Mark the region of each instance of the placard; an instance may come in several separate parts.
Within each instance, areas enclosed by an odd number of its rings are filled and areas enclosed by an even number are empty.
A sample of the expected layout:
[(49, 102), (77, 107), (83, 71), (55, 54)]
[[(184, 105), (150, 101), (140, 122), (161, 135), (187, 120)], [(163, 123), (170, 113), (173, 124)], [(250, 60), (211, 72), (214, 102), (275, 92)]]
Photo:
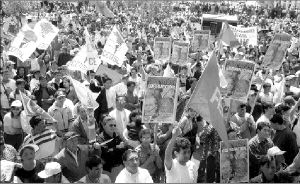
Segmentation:
[(157, 60), (169, 60), (171, 55), (171, 52), (172, 42), (171, 38), (167, 37), (156, 37), (154, 41), (154, 59)]
[(210, 30), (198, 30), (194, 31), (194, 34), (192, 42), (192, 49), (194, 52), (199, 50), (202, 51), (207, 51), (209, 49), (210, 43)]
[(181, 65), (185, 65), (188, 61), (189, 45), (189, 43), (181, 41), (175, 41), (173, 44), (172, 54), (171, 58), (171, 62), (177, 64)]

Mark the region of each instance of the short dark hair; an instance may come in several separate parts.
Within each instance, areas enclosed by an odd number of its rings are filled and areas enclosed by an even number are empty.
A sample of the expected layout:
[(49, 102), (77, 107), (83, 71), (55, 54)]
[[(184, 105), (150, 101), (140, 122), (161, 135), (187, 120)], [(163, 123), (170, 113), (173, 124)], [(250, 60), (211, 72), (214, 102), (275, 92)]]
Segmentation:
[(277, 114), (273, 115), (272, 119), (270, 121), (275, 124), (283, 125), (284, 122), (281, 114), (275, 113)]
[(136, 83), (132, 81), (128, 81), (127, 83), (127, 87), (130, 87), (132, 85), (136, 86)]
[(132, 121), (132, 118), (137, 116), (141, 114), (142, 113), (140, 113), (137, 111), (132, 111), (129, 115), (129, 121)]
[(144, 135), (150, 134), (148, 135), (152, 136), (152, 133), (150, 129), (148, 128), (144, 128), (146, 129), (142, 129), (139, 133), (139, 137), (140, 141), (141, 139)]
[(257, 130), (261, 130), (265, 127), (269, 127), (270, 129), (270, 124), (266, 122), (258, 122), (257, 125)]
[(35, 128), (39, 123), (43, 121), (40, 116), (34, 116), (30, 119), (29, 123), (32, 128)]
[(102, 162), (101, 158), (97, 155), (93, 155), (89, 157), (88, 156), (87, 162), (86, 160), (85, 166), (90, 169), (91, 169), (98, 166), (98, 165), (102, 163)]
[(21, 78), (16, 80), (16, 85), (25, 84), (25, 80)]
[(268, 103), (262, 103), (262, 107), (263, 113), (265, 113), (267, 109), (273, 108), (274, 106), (274, 104)]
[(123, 162), (127, 161), (127, 160), (129, 156), (129, 155), (133, 153), (138, 154), (136, 150), (130, 149), (129, 149), (125, 151), (122, 156), (122, 160)]
[(242, 103), (238, 106), (241, 108), (243, 108), (247, 106), (246, 103)]
[(173, 151), (179, 152), (181, 148), (182, 149), (187, 149), (189, 148), (190, 150), (191, 146), (191, 143), (188, 139), (184, 138), (178, 137), (176, 140)]
[(108, 77), (103, 77), (102, 79), (103, 83), (106, 83), (108, 81), (112, 81), (112, 79)]

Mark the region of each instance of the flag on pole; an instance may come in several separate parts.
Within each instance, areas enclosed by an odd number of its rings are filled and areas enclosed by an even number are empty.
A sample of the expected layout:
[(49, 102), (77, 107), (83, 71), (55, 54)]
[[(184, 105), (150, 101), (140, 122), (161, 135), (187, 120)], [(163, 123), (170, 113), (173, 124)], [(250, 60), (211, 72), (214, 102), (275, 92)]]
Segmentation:
[(223, 22), (222, 29), (220, 35), (220, 42), (221, 40), (222, 44), (224, 44), (228, 46), (235, 47), (241, 44), (239, 42), (238, 40), (235, 36), (233, 32), (227, 22)]
[(220, 90), (220, 85), (219, 70), (217, 62), (217, 59), (215, 55), (215, 50), (210, 57), (209, 61), (194, 90), (189, 101), (186, 106), (187, 108), (191, 108), (201, 115), (205, 120), (212, 124), (217, 131), (222, 140), (226, 143), (228, 143), (227, 130), (226, 132), (225, 124), (223, 118), (222, 98)]
[(31, 99), (27, 96), (21, 92), (20, 93), (21, 101), (22, 101), (24, 109), (25, 112), (27, 117), (32, 117), (36, 115), (39, 115), (44, 119), (48, 121), (50, 122), (48, 123), (56, 122), (56, 120), (52, 117), (43, 109), (38, 105)]

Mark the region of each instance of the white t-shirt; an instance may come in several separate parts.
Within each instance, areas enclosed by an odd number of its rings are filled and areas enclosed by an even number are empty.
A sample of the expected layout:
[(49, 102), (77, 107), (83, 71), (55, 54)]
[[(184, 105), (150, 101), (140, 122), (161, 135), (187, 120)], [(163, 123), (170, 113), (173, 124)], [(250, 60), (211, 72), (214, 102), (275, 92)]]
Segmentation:
[(148, 170), (138, 167), (138, 172), (136, 174), (132, 174), (125, 168), (120, 172), (116, 178), (115, 184), (116, 183), (153, 183), (152, 177), (151, 176), (148, 171)]
[(171, 170), (168, 170), (165, 166), (166, 178), (166, 183), (196, 183), (197, 181), (197, 177), (196, 179), (197, 173), (198, 171), (194, 168), (196, 168), (195, 164), (191, 161), (188, 161), (185, 166), (181, 165), (176, 159), (173, 159), (172, 163), (172, 167)]
[(294, 128), (293, 131), (296, 135), (296, 138), (298, 147), (300, 147), (300, 120), (299, 118), (298, 122)]

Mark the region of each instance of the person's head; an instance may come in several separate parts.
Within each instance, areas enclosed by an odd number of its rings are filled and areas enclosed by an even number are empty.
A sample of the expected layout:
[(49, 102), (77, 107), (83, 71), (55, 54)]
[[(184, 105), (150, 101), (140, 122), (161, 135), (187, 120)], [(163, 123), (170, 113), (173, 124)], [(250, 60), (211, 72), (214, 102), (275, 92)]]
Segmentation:
[(193, 108), (189, 107), (186, 111), (187, 116), (190, 116), (188, 117), (192, 118), (196, 117), (197, 113)]
[(33, 162), (35, 159), (35, 153), (38, 151), (39, 147), (37, 145), (33, 144), (28, 144), (20, 148), (19, 152), (20, 158), (21, 156), (21, 160), (24, 164), (24, 162)]
[(3, 145), (4, 147), (5, 142), (4, 137), (4, 132), (1, 126), (0, 133), (0, 147), (1, 149)]
[(277, 113), (275, 114), (274, 114), (272, 118), (270, 120), (271, 123), (271, 127), (275, 130), (280, 130), (284, 129), (285, 125), (284, 126), (284, 121), (281, 114)]
[(291, 120), (290, 115), (290, 111), (291, 107), (287, 105), (283, 104), (279, 104), (281, 105), (277, 106), (275, 110), (277, 114), (278, 113), (281, 114), (283, 119), (285, 123), (289, 124)]
[(117, 96), (116, 99), (116, 108), (119, 110), (123, 110), (125, 105), (126, 100), (125, 102), (125, 97), (123, 96)]
[(21, 114), (22, 110), (22, 102), (20, 100), (16, 100), (12, 102), (11, 105), (11, 117), (17, 117)]
[(33, 71), (33, 75), (35, 79), (39, 79), (41, 75), (40, 72), (41, 71)]
[(61, 165), (57, 162), (49, 162), (45, 164), (45, 169), (38, 173), (38, 176), (41, 178), (45, 179), (45, 182), (48, 183), (61, 183), (62, 181), (62, 172)]
[(45, 121), (39, 116), (34, 116), (30, 119), (29, 123), (33, 130), (35, 134), (37, 134), (42, 133), (45, 129), (46, 128)]
[(83, 104), (79, 103), (78, 103), (76, 107), (77, 113), (79, 117), (83, 120), (87, 120), (88, 115), (87, 110)]
[(240, 117), (244, 117), (246, 112), (246, 105), (247, 104), (243, 103), (239, 105), (237, 109), (238, 114)]
[(47, 81), (45, 76), (40, 76), (39, 79), (40, 86), (44, 88), (47, 87)]
[(18, 67), (17, 71), (17, 75), (22, 76), (26, 75), (25, 74), (25, 68), (23, 67)]
[(62, 79), (63, 81), (63, 85), (65, 88), (69, 88), (71, 86), (71, 82), (69, 77), (68, 76), (64, 76)]
[(63, 70), (64, 70), (62, 67), (57, 69), (59, 70), (55, 72), (54, 75), (55, 80), (59, 81), (60, 80), (62, 79), (63, 75)]
[(181, 66), (181, 71), (180, 72), (181, 74), (186, 75), (188, 70), (187, 66), (183, 66), (182, 68)]
[(257, 125), (257, 134), (258, 136), (262, 141), (267, 139), (270, 138), (270, 137), (271, 133), (270, 135), (271, 130), (270, 128), (270, 124), (266, 122), (258, 122)]
[(112, 80), (110, 78), (106, 77), (105, 77), (101, 80), (103, 80), (103, 85), (105, 89), (109, 89), (112, 85)]
[(272, 117), (275, 113), (275, 111), (274, 104), (267, 103), (263, 103), (262, 105), (263, 113), (269, 117), (269, 118), (273, 118)]
[(286, 96), (284, 99), (284, 104), (290, 107), (293, 107), (295, 104), (295, 99), (291, 96)]
[(136, 76), (137, 72), (137, 69), (136, 68), (132, 68), (130, 73), (131, 75), (132, 76)]
[(125, 74), (127, 75), (123, 75), (122, 78), (122, 82), (126, 85), (128, 81), (129, 77), (129, 75)]
[(274, 178), (276, 170), (276, 165), (274, 157), (270, 156), (262, 156), (260, 160), (260, 171), (267, 180), (270, 181)]
[(25, 80), (21, 78), (16, 80), (16, 85), (18, 90), (23, 91), (25, 88)]
[(265, 83), (264, 85), (263, 83), (263, 88), (265, 93), (267, 93), (271, 91), (271, 84), (269, 83)]
[(97, 155), (92, 155), (94, 156), (89, 157), (85, 164), (86, 170), (88, 175), (92, 178), (100, 178), (101, 175), (103, 170), (103, 166), (101, 158)]
[(142, 145), (146, 146), (150, 145), (152, 138), (152, 134), (150, 129), (146, 128), (147, 129), (142, 129), (139, 133), (139, 139)]
[(136, 85), (135, 82), (131, 81), (128, 81), (127, 84), (127, 89), (128, 91), (133, 93), (134, 90)]
[(45, 63), (49, 63), (50, 59), (50, 55), (46, 54), (44, 57), (44, 59)]
[(66, 95), (64, 91), (63, 90), (59, 90), (54, 94), (55, 102), (56, 100), (56, 105), (61, 106), (62, 106), (66, 99)]
[(236, 131), (232, 128), (230, 128), (227, 130), (228, 140), (238, 140), (238, 136)]
[(5, 81), (9, 80), (10, 76), (10, 72), (8, 70), (4, 70), (3, 73), (2, 77), (3, 76), (2, 80)]
[(75, 152), (77, 150), (78, 140), (79, 135), (77, 133), (73, 132), (69, 131), (71, 132), (67, 132), (64, 136), (63, 138), (65, 145), (65, 147), (71, 151), (71, 152)]
[(256, 99), (257, 92), (253, 90), (250, 90), (248, 97), (248, 101), (250, 104), (255, 102), (255, 97)]
[(133, 174), (137, 173), (139, 165), (139, 157), (137, 151), (129, 149), (130, 150), (126, 150), (122, 156), (123, 163), (128, 172), (131, 172), (129, 173)]
[(103, 119), (102, 123), (105, 133), (106, 133), (112, 137), (115, 132), (116, 134), (117, 129), (116, 128), (116, 121), (113, 117), (109, 116), (105, 116)]
[(173, 151), (176, 158), (180, 164), (185, 165), (186, 162), (190, 159), (191, 153), (191, 144), (189, 140), (185, 138), (178, 137), (176, 140)]
[(96, 74), (95, 73), (93, 70), (88, 70), (87, 73), (87, 77), (91, 79), (94, 79)]
[(277, 146), (273, 146), (273, 147), (268, 149), (267, 154), (269, 156), (275, 157), (276, 167), (276, 171), (279, 171), (285, 164), (285, 160), (283, 155), (287, 152), (285, 151), (280, 150)]
[(52, 71), (57, 71), (58, 70), (58, 66), (56, 62), (57, 61), (52, 61), (51, 60), (50, 65)]

